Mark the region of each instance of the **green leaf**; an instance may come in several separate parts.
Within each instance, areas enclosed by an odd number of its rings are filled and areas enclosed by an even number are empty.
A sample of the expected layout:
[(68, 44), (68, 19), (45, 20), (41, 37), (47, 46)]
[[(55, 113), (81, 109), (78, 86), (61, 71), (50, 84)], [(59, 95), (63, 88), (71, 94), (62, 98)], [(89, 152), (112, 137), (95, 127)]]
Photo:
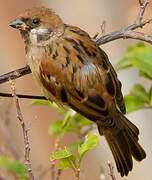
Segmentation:
[(127, 52), (131, 52), (135, 50), (136, 48), (141, 47), (145, 47), (145, 45), (143, 41), (138, 42), (137, 44), (133, 45), (129, 45), (127, 48)]
[(53, 153), (51, 157), (51, 161), (55, 160), (56, 159), (61, 159), (66, 158), (72, 156), (72, 152), (67, 148), (63, 149), (59, 150), (61, 151), (55, 152)]
[(25, 179), (28, 179), (27, 175), (27, 171), (24, 165), (20, 163), (20, 162), (16, 160), (12, 161), (9, 157), (1, 156), (0, 159), (0, 167), (2, 167), (6, 169), (10, 172), (14, 174), (19, 177), (20, 180), (23, 179), (21, 180)]
[(75, 124), (77, 124), (77, 126), (79, 129), (85, 126), (91, 125), (92, 123), (92, 122), (83, 116), (78, 113), (76, 113), (73, 117), (75, 121), (74, 125)]
[(74, 170), (75, 172), (76, 162), (76, 156), (74, 155), (71, 156), (66, 158), (60, 159), (60, 164), (58, 168), (59, 169), (65, 169), (70, 168)]
[(65, 134), (67, 132), (75, 132), (81, 129), (82, 127), (87, 126), (92, 124), (92, 122), (82, 116), (77, 113), (75, 113), (72, 117), (71, 115), (71, 111), (68, 111), (66, 114), (66, 116), (64, 120), (54, 120), (50, 125), (48, 131), (49, 135), (56, 135), (61, 133)]
[(137, 97), (138, 98), (142, 101), (148, 103), (149, 103), (149, 94), (148, 94), (143, 86), (139, 84), (135, 84), (130, 91), (130, 94)]
[(82, 127), (87, 126), (92, 124), (92, 122), (87, 119), (79, 114), (77, 113), (76, 112), (73, 116), (72, 113), (73, 113), (71, 110), (67, 112), (66, 115), (65, 119), (63, 121), (59, 120), (53, 121), (50, 126), (49, 129), (49, 134), (52, 135), (58, 134), (61, 133), (65, 134), (67, 132), (75, 132), (80, 131)]
[(127, 113), (131, 113), (132, 112), (140, 109), (145, 107), (144, 103), (142, 102), (144, 101), (142, 101), (138, 98), (136, 96), (130, 95), (128, 95), (124, 97), (126, 108)]
[(139, 70), (143, 72), (152, 78), (152, 47), (146, 46), (140, 46), (135, 48), (131, 51), (127, 53), (126, 57), (128, 58), (132, 65), (138, 68), (139, 68)]
[(84, 143), (78, 147), (78, 154), (81, 162), (82, 158), (86, 152), (95, 146), (99, 145), (99, 140), (98, 136), (92, 133), (88, 133), (88, 135), (87, 135)]
[(77, 141), (79, 142), (72, 143), (69, 147), (70, 150), (74, 150), (79, 148), (78, 147), (84, 142), (80, 141)]
[(47, 100), (35, 100), (33, 101), (28, 105), (32, 106), (41, 105), (45, 105), (53, 108), (57, 110), (59, 114), (64, 114), (69, 110), (66, 110), (66, 109), (62, 107), (57, 105), (57, 104), (53, 102), (53, 104), (51, 101)]
[(145, 47), (145, 43), (143, 41), (139, 41), (137, 44), (137, 47)]
[(149, 94), (150, 102), (149, 102), (152, 107), (152, 85), (149, 91)]
[(64, 159), (60, 159), (60, 164), (58, 168), (59, 169), (63, 169), (72, 168), (72, 165), (70, 161), (69, 162), (69, 158), (62, 158)]
[(64, 119), (62, 125), (63, 128), (68, 126), (70, 122), (71, 114), (72, 113), (70, 109), (69, 111), (67, 111)]
[(62, 129), (62, 125), (63, 121), (61, 120), (54, 120), (50, 125), (48, 129), (49, 136), (50, 135), (55, 135), (61, 133), (62, 133), (63, 127)]
[(70, 131), (77, 132), (78, 130), (78, 133), (81, 129), (82, 128), (85, 126), (91, 125), (93, 123), (87, 119), (79, 114), (77, 113), (76, 113), (72, 116), (70, 116), (70, 117), (67, 122), (68, 122), (66, 128), (65, 129), (66, 131)]
[(115, 67), (115, 70), (118, 71), (132, 66), (131, 62), (129, 61), (127, 57), (125, 57), (117, 63)]
[(145, 47), (144, 43), (143, 42), (139, 42), (139, 43), (136, 44), (138, 45), (132, 45), (128, 46), (127, 51), (127, 55), (121, 60), (117, 63), (115, 67), (116, 71), (122, 70), (133, 66), (133, 65), (130, 61), (130, 56), (128, 59), (128, 56), (127, 56), (129, 52), (133, 52), (135, 50), (139, 47)]
[(75, 113), (71, 118), (71, 122), (70, 126), (74, 128), (76, 129), (74, 130), (80, 130), (82, 127), (87, 126), (92, 124), (92, 122), (91, 121), (87, 119), (83, 116), (78, 113)]
[(20, 175), (22, 176), (18, 175), (17, 174), (18, 179), (21, 180), (29, 180), (29, 179), (28, 175)]
[(55, 152), (53, 153), (51, 159), (51, 161), (59, 159), (58, 160), (60, 161), (60, 165), (59, 165), (58, 169), (65, 169), (69, 168), (73, 169), (74, 172), (76, 168), (76, 156), (73, 154), (72, 153), (69, 149), (70, 148), (66, 148), (64, 149), (59, 150), (61, 151)]
[(117, 63), (116, 68), (116, 70), (121, 70), (129, 67), (134, 66), (138, 68), (140, 72), (140, 75), (146, 77), (144, 78), (152, 79), (152, 47), (150, 46), (144, 46), (146, 45), (142, 42), (140, 42), (136, 45), (130, 46), (127, 48), (127, 52), (125, 57)]
[(52, 103), (48, 100), (35, 100), (33, 101), (28, 105), (33, 106), (40, 105), (44, 105), (52, 107)]
[(142, 77), (146, 78), (147, 79), (152, 80), (152, 78), (147, 74), (142, 71), (139, 70), (139, 76)]
[(58, 105), (54, 102), (52, 104), (51, 102), (51, 107), (57, 110), (59, 114), (63, 114), (67, 113), (68, 109), (65, 109), (65, 108)]

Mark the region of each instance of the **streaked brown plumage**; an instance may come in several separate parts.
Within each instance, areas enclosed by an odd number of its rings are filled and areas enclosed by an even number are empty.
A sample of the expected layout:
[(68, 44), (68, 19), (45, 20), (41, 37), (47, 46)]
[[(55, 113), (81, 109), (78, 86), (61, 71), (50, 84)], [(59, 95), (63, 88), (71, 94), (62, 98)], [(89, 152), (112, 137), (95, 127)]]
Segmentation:
[[(147, 157), (143, 149), (138, 142), (139, 129), (133, 124), (123, 115), (126, 111), (121, 90), (121, 84), (117, 77), (116, 73), (103, 50), (99, 48), (86, 32), (77, 27), (64, 24), (58, 15), (57, 15), (51, 10), (44, 7), (40, 8), (35, 8), (27, 10), (15, 20), (10, 23), (10, 26), (19, 29), (24, 40), (27, 59), (33, 74), (44, 94), (50, 101), (54, 101), (61, 105), (70, 107), (84, 116), (97, 124), (100, 135), (104, 135), (110, 147), (116, 163), (118, 171), (122, 176), (127, 175), (132, 169), (133, 164), (132, 159), (132, 155), (138, 162)], [(116, 109), (116, 103), (119, 107), (120, 111)]]

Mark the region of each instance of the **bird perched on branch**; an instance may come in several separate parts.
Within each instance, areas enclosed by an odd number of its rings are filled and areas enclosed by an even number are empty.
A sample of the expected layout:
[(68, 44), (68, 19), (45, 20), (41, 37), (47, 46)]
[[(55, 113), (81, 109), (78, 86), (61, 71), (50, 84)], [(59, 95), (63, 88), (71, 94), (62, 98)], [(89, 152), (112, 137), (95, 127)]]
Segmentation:
[[(76, 111), (97, 124), (100, 135), (104, 135), (108, 143), (116, 163), (117, 168), (121, 176), (128, 175), (128, 172), (132, 170), (133, 164), (132, 156), (138, 161), (143, 160), (146, 156), (145, 152), (138, 142), (139, 129), (124, 116), (126, 112), (122, 93), (121, 92), (121, 84), (117, 77), (117, 75), (108, 58), (104, 51), (94, 42), (86, 32), (77, 27), (69, 25), (63, 23), (62, 19), (54, 12), (50, 9), (43, 7), (38, 8), (27, 9), (26, 11), (9, 24), (14, 28), (18, 28), (25, 43), (25, 49), (28, 63), (35, 78), (46, 97), (51, 101), (53, 101), (60, 105), (69, 107)], [(120, 110), (116, 109), (116, 104), (117, 104)]]

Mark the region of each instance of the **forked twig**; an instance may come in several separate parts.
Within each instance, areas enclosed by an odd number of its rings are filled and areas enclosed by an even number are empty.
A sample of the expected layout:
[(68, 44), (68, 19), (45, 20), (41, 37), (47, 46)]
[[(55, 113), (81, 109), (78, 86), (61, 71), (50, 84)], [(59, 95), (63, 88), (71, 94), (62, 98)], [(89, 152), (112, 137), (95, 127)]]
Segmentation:
[(101, 45), (114, 40), (122, 38), (127, 38), (141, 40), (149, 43), (152, 44), (152, 36), (143, 33), (139, 33), (132, 30), (134, 30), (140, 28), (141, 28), (147, 24), (152, 22), (152, 19), (146, 20), (142, 22), (145, 10), (151, 0), (144, 0), (143, 4), (141, 1), (142, 0), (139, 0), (140, 8), (139, 12), (135, 21), (135, 23), (127, 27), (117, 31), (111, 33), (101, 37), (95, 41), (99, 45)]
[(146, 8), (150, 1), (151, 0), (145, 0), (142, 4), (142, 2), (143, 1), (139, 0), (140, 8), (140, 10), (136, 20), (136, 24), (139, 24), (140, 25), (143, 18), (144, 13)]
[(108, 166), (110, 171), (109, 174), (111, 176), (112, 180), (116, 180), (115, 176), (114, 175), (114, 170), (113, 172), (114, 168), (111, 163), (112, 162), (108, 161)]

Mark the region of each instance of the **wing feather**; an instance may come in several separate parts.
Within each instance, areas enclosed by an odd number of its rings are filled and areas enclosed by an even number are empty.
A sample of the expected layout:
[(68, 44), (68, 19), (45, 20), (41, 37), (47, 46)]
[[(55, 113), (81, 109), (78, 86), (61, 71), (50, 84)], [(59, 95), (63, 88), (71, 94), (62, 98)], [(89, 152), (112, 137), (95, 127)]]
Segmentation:
[[(41, 71), (44, 76), (50, 77), (55, 79), (55, 83), (50, 80), (50, 83), (45, 83), (46, 79), (47, 78), (43, 78), (43, 84), (47, 84), (46, 87), (55, 97), (55, 101), (59, 101), (60, 104), (68, 105), (75, 110), (84, 115), (88, 118), (92, 120), (99, 119), (106, 120), (109, 115), (109, 109), (116, 101), (122, 112), (125, 113), (125, 107), (121, 90), (121, 85), (113, 68), (109, 61), (107, 56), (91, 39), (85, 32), (78, 28), (74, 27), (72, 32), (67, 26), (68, 35), (65, 33), (61, 40), (60, 38), (56, 44), (52, 46), (57, 48), (53, 51), (51, 55), (44, 57), (41, 63)], [(52, 92), (52, 89), (57, 92), (55, 96)]]

